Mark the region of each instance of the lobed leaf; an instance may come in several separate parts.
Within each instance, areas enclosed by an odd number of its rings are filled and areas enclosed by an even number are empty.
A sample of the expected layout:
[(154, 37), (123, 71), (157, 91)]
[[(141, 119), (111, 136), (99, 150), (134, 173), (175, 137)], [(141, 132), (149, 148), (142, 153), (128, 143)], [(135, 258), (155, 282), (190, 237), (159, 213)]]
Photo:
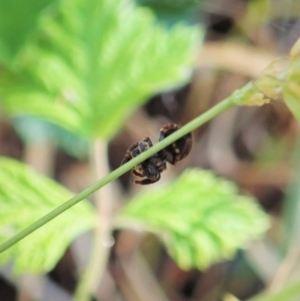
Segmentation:
[[(21, 230), (61, 204), (73, 195), (57, 183), (43, 176), (37, 174), (31, 170), (25, 165), (14, 160), (2, 157), (0, 161), (0, 243), (4, 242), (13, 235)], [(4, 252), (0, 256), (0, 265), (12, 263), (14, 272), (19, 274), (24, 273), (37, 273), (46, 272), (52, 269), (63, 254), (70, 243), (79, 235), (95, 226), (96, 218), (91, 206), (88, 202), (81, 202), (36, 231)]]
[(211, 172), (196, 169), (192, 169), (187, 171), (172, 184), (163, 188), (146, 192), (133, 199), (120, 214), (120, 220), (142, 223), (147, 228), (161, 236), (170, 254), (174, 258), (181, 268), (188, 269), (195, 267), (203, 269), (215, 262), (233, 255), (237, 249), (243, 247), (250, 240), (258, 237), (267, 229), (268, 223), (266, 215), (255, 202), (253, 198), (246, 196), (240, 196), (234, 184), (214, 176)]
[(1, 100), (6, 111), (12, 114), (25, 113), (45, 118), (81, 135), (94, 138), (98, 136), (108, 139), (119, 129), (131, 111), (143, 103), (149, 95), (163, 89), (186, 82), (191, 72), (193, 55), (199, 40), (199, 29), (181, 24), (175, 26), (168, 30), (158, 25), (149, 9), (137, 7), (124, 0), (62, 0), (42, 13), (39, 19), (39, 29), (28, 43), (19, 60), (19, 71), (7, 70), (0, 75), (0, 91), (3, 96)]

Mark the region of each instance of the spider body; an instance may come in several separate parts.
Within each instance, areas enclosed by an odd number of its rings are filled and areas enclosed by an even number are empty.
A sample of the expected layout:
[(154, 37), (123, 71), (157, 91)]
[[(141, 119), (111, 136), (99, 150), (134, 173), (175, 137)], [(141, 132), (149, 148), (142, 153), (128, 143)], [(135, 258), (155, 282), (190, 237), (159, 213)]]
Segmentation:
[[(191, 149), (192, 145), (192, 134), (188, 133), (165, 148), (147, 159), (136, 166), (132, 170), (132, 174), (143, 179), (139, 180), (134, 180), (134, 183), (144, 185), (151, 184), (159, 181), (161, 174), (167, 167), (166, 163), (168, 162), (173, 165), (176, 165), (177, 162), (185, 158), (189, 153)], [(121, 165), (126, 163), (132, 159), (148, 149), (153, 146), (151, 139), (148, 137), (143, 140), (135, 143), (130, 146), (126, 152), (125, 156), (121, 163)], [(179, 129), (179, 126), (175, 124), (169, 124), (160, 129), (159, 141), (163, 140), (174, 132)]]
[[(192, 147), (192, 142), (193, 142), (191, 133), (188, 133), (168, 146), (164, 149), (163, 150), (165, 154), (166, 158), (165, 156), (166, 161), (173, 165), (176, 165), (178, 161), (182, 160), (183, 159), (189, 154)], [(177, 124), (169, 124), (165, 126), (160, 130), (159, 142), (160, 141), (164, 139), (173, 133), (180, 128)]]
[[(139, 164), (132, 169), (132, 172), (135, 176), (145, 178), (141, 180), (135, 180), (134, 182), (138, 184), (144, 185), (151, 184), (156, 182), (160, 179), (160, 175), (162, 171), (166, 169), (166, 160), (157, 154), (155, 154)], [(151, 139), (148, 137), (143, 140), (135, 143), (130, 146), (127, 151), (121, 163), (121, 165), (126, 163), (135, 157), (149, 148), (153, 146)]]

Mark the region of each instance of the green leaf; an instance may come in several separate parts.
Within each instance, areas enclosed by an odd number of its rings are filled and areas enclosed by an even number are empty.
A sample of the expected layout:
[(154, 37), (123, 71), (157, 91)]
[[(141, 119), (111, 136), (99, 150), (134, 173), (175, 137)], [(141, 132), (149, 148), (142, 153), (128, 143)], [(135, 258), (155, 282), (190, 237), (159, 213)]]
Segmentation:
[(211, 172), (196, 169), (192, 169), (187, 171), (172, 184), (166, 187), (146, 192), (138, 196), (129, 203), (120, 214), (120, 219), (126, 222), (143, 224), (149, 230), (161, 236), (170, 254), (176, 261), (181, 268), (188, 269), (195, 267), (203, 269), (215, 262), (232, 256), (238, 248), (243, 247), (250, 240), (258, 237), (268, 228), (268, 221), (266, 215), (259, 207), (253, 198), (239, 195), (237, 189), (234, 184), (214, 176)]
[(94, 138), (100, 136), (108, 140), (117, 132), (131, 112), (145, 101), (151, 94), (186, 82), (191, 74), (193, 58), (200, 37), (198, 28), (179, 24), (168, 30), (158, 25), (149, 9), (135, 7), (125, 0), (62, 0), (60, 4), (44, 12), (39, 20), (39, 29), (20, 57), (19, 66), (23, 68), (20, 72), (10, 70), (2, 73), (2, 85), (0, 76), (0, 91), (3, 95), (2, 102), (5, 109), (11, 114), (25, 113), (45, 118), (81, 135)]
[[(0, 163), (0, 243), (4, 242), (13, 235), (61, 204), (67, 199), (71, 197), (71, 193), (55, 182), (34, 172), (27, 166), (14, 160), (1, 157)], [(37, 273), (46, 272), (52, 269), (63, 254), (70, 243), (79, 235), (95, 226), (96, 218), (91, 206), (88, 202), (81, 202), (46, 225), (42, 227), (0, 255), (0, 265), (4, 265), (8, 263), (13, 263), (13, 271), (18, 274), (25, 273)]]
[(292, 48), (290, 54), (289, 61), (289, 65), (286, 73), (286, 77), (283, 86), (283, 94), (285, 103), (292, 113), (297, 120), (300, 120), (300, 74), (299, 70), (300, 66), (300, 40), (299, 38)]
[(27, 1), (19, 0), (12, 0), (8, 1), (4, 0), (0, 0), (0, 62), (7, 64), (12, 63), (15, 57), (24, 45), (32, 32), (36, 29), (38, 17), (42, 10), (46, 8), (49, 4), (53, 3), (53, 0), (25, 0)]

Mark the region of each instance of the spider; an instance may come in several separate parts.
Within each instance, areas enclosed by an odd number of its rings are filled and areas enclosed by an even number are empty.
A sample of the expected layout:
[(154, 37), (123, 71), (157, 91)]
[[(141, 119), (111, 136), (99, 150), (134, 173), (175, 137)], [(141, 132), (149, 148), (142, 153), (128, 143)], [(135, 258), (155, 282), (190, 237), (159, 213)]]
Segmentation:
[[(132, 170), (132, 174), (143, 179), (139, 180), (132, 181), (137, 184), (145, 185), (154, 183), (160, 180), (161, 174), (167, 167), (167, 162), (173, 165), (177, 165), (177, 162), (185, 158), (189, 153), (192, 147), (192, 134), (188, 133), (165, 148), (147, 159), (136, 166)], [(133, 158), (137, 156), (148, 149), (153, 146), (151, 139), (148, 137), (143, 140), (135, 143), (130, 146), (126, 152), (125, 156), (121, 163), (121, 165), (125, 164)], [(169, 124), (160, 129), (159, 141), (163, 140), (174, 132), (180, 128), (177, 124)]]

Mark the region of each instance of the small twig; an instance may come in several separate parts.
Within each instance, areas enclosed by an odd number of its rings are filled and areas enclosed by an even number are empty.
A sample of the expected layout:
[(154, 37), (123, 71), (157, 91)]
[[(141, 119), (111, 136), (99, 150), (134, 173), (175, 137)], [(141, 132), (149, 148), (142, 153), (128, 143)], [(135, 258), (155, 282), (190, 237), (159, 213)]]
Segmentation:
[[(124, 258), (120, 257), (119, 261), (124, 273), (126, 280), (119, 283), (120, 286), (123, 291), (128, 293), (128, 295), (135, 295), (135, 300), (148, 301), (156, 300), (157, 301), (167, 301), (169, 300), (158, 283), (146, 262), (143, 256), (137, 251), (131, 256)], [(130, 301), (133, 298), (128, 298)], [(151, 292), (151, 294), (148, 293)]]
[(299, 248), (295, 247), (291, 247), (288, 252), (275, 274), (267, 289), (269, 291), (275, 291), (277, 290), (284, 285), (294, 267), (298, 260), (300, 251)]
[(239, 90), (236, 91), (230, 96), (206, 112), (202, 114), (175, 132), (152, 147), (110, 173), (106, 176), (91, 186), (70, 199), (47, 214), (26, 228), (22, 230), (0, 245), (0, 253), (3, 252), (25, 237), (44, 225), (59, 215), (107, 184), (116, 179), (132, 168), (178, 139), (197, 128), (221, 113), (237, 105), (243, 105), (245, 101), (252, 98), (255, 93), (252, 83), (249, 83)]

